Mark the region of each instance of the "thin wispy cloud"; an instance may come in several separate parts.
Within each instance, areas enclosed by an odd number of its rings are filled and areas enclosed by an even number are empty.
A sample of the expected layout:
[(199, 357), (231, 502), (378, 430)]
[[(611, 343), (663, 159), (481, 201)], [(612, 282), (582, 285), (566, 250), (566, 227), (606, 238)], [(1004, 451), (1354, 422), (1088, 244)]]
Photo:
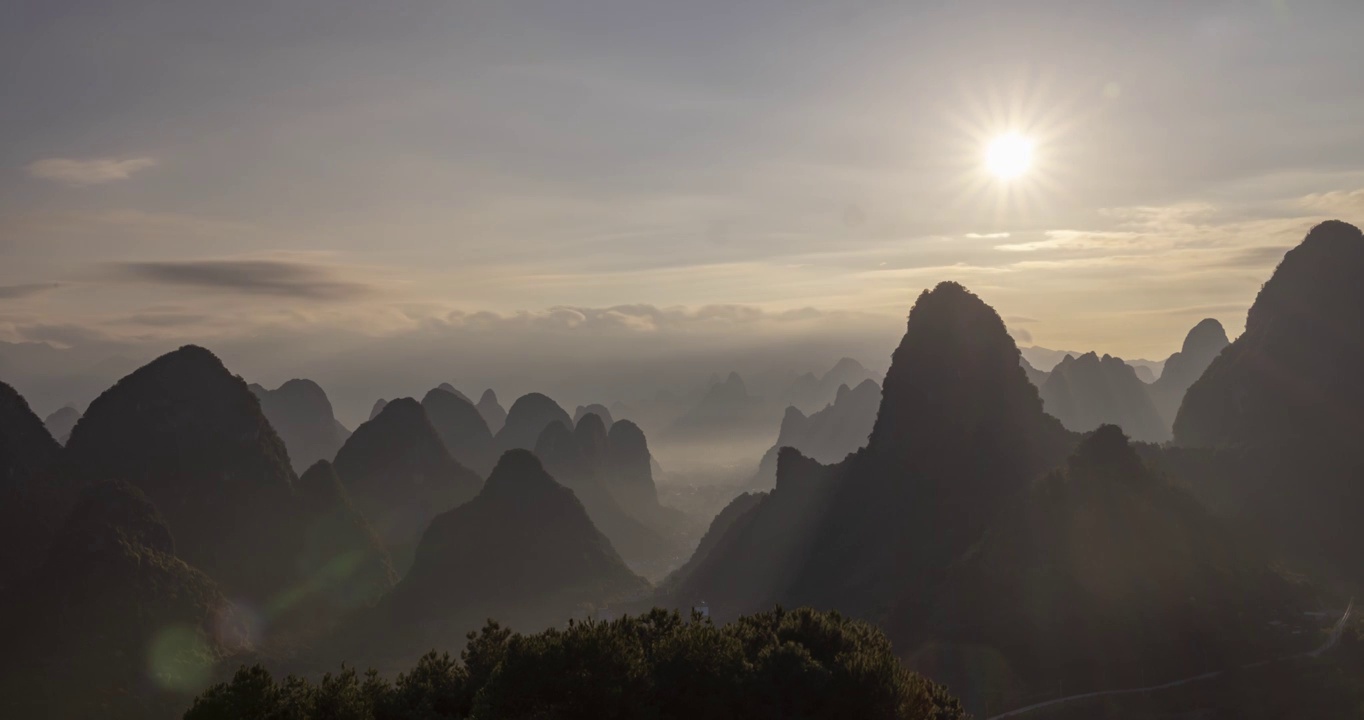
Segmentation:
[(1131, 247), (1142, 237), (1139, 233), (1120, 231), (1094, 231), (1052, 230), (1046, 232), (1046, 240), (998, 245), (994, 249), (1007, 252), (1033, 252), (1043, 250), (1086, 250)]
[(134, 262), (115, 264), (112, 269), (114, 276), (126, 279), (250, 295), (271, 296), (326, 301), (358, 299), (373, 293), (374, 285), (346, 276), (340, 268), (328, 265), (282, 260), (201, 260), (195, 261)]
[(156, 161), (149, 157), (132, 157), (130, 158), (95, 158), (87, 159), (53, 158), (40, 159), (29, 164), (26, 169), (31, 176), (76, 187), (101, 184), (128, 179), (135, 173), (157, 165)]
[(33, 283), (29, 284), (0, 285), (0, 300), (15, 299), (21, 299), (44, 293), (59, 286), (55, 283)]

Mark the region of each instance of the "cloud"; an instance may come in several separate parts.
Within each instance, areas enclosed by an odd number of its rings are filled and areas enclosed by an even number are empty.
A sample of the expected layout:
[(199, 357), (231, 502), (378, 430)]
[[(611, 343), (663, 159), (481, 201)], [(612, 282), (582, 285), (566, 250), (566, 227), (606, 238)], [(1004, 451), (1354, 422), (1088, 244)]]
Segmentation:
[(133, 314), (126, 319), (129, 324), (153, 327), (177, 327), (201, 324), (210, 319), (208, 315), (192, 313), (170, 312), (149, 312)]
[(296, 261), (270, 260), (201, 260), (191, 261), (122, 263), (115, 266), (115, 273), (122, 277), (162, 284), (183, 286), (245, 294), (317, 300), (346, 300), (360, 298), (371, 293), (375, 287), (366, 283), (346, 278), (335, 267)]
[(1328, 215), (1343, 215), (1347, 216), (1364, 212), (1364, 189), (1349, 191), (1333, 191), (1306, 195), (1298, 200), (1298, 205), (1302, 208), (1317, 213)]
[(522, 311), (506, 314), (483, 311), (475, 312), (452, 311), (436, 323), (450, 329), (510, 332), (519, 330), (564, 331), (579, 334), (626, 334), (672, 332), (692, 334), (712, 331), (722, 333), (742, 328), (747, 331), (822, 322), (844, 317), (860, 316), (856, 313), (818, 310), (808, 307), (782, 311), (770, 311), (755, 306), (734, 304), (662, 308), (647, 304), (634, 304), (600, 308), (559, 306), (539, 311)]
[(0, 285), (0, 300), (11, 299), (20, 299), (29, 297), (46, 292), (59, 286), (55, 283), (35, 283), (32, 284)]
[(964, 235), (965, 238), (972, 239), (1006, 239), (1010, 237), (1010, 232), (981, 233), (969, 232)]
[(1128, 248), (1138, 245), (1143, 236), (1139, 233), (1123, 231), (1097, 231), (1051, 230), (1045, 233), (1047, 239), (1038, 241), (996, 245), (994, 249), (1007, 252), (1032, 252), (1042, 250), (1086, 250)]
[(66, 347), (90, 345), (107, 341), (108, 337), (102, 330), (76, 323), (33, 323), (16, 325), (14, 329), (24, 340), (35, 342), (44, 342)]
[(99, 184), (128, 179), (136, 172), (154, 166), (157, 162), (149, 157), (135, 157), (131, 158), (98, 158), (81, 160), (64, 158), (50, 158), (37, 160), (26, 167), (32, 177), (58, 182), (75, 187)]

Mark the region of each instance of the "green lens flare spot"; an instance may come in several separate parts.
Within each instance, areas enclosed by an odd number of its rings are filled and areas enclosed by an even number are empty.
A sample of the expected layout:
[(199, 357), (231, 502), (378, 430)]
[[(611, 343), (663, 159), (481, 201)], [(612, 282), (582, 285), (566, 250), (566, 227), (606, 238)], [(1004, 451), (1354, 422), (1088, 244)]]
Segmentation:
[(212, 651), (201, 632), (196, 628), (185, 625), (173, 625), (162, 629), (155, 634), (148, 649), (148, 671), (151, 678), (157, 685), (167, 690), (190, 693), (202, 690), (210, 680), (213, 663)]

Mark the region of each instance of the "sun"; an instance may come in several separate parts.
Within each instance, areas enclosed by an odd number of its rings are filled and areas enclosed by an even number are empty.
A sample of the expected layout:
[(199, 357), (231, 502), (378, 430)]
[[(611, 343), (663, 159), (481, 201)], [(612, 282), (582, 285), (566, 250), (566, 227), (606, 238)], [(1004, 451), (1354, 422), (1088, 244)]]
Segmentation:
[(986, 168), (998, 179), (1007, 181), (1015, 179), (1025, 174), (1032, 165), (1034, 144), (1031, 140), (1017, 133), (1009, 133), (997, 136), (990, 141), (986, 150)]

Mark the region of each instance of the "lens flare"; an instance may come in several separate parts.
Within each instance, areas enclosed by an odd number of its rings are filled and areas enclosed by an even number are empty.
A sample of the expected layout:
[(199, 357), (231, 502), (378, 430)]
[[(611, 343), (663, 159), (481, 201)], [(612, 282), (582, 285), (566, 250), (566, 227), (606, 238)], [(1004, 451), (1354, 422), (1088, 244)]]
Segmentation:
[(163, 628), (155, 634), (148, 648), (148, 674), (157, 685), (164, 689), (179, 692), (191, 693), (201, 691), (210, 680), (214, 659), (212, 651), (206, 639), (198, 629), (187, 625), (177, 624)]

